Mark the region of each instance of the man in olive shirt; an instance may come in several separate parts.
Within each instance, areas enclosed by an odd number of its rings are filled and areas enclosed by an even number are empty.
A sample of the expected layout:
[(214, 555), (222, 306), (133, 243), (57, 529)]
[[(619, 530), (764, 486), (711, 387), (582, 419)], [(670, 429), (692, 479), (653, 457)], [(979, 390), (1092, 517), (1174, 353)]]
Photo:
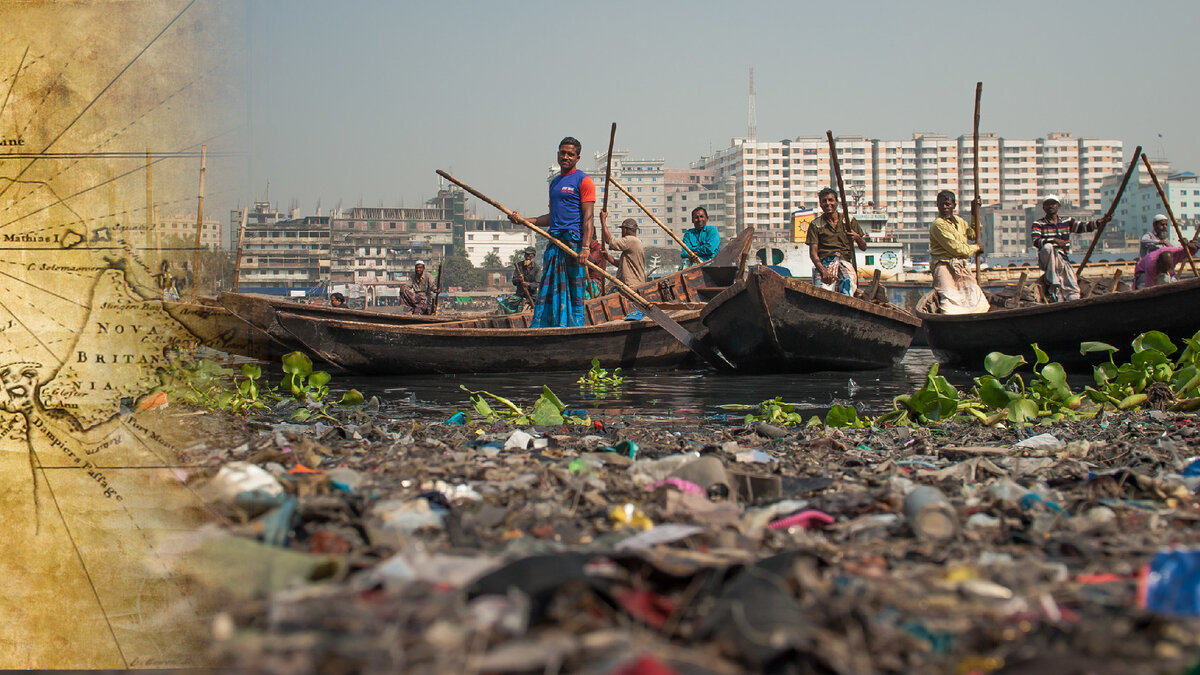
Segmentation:
[(857, 272), (853, 250), (855, 246), (866, 251), (866, 237), (857, 221), (851, 217), (848, 228), (843, 226), (841, 215), (837, 210), (838, 202), (837, 193), (831, 188), (823, 188), (817, 197), (823, 213), (813, 220), (808, 229), (805, 243), (809, 246), (810, 258), (813, 264), (813, 284), (822, 288), (853, 296), (857, 288)]
[(644, 246), (637, 235), (638, 229), (637, 222), (631, 218), (625, 219), (621, 225), (621, 237), (613, 240), (607, 230), (606, 222), (607, 214), (606, 209), (601, 209), (600, 214), (603, 241), (610, 250), (620, 251), (622, 255), (616, 264), (618, 269), (617, 275), (624, 284), (634, 287), (646, 281)]

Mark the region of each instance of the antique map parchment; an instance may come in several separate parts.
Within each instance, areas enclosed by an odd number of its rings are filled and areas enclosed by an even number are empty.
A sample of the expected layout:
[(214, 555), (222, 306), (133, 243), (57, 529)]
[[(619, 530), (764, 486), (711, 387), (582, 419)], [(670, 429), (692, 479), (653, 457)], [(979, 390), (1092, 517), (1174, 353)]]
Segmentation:
[(97, 2), (21, 2), (0, 4), (0, 300), (0, 598), (0, 668), (114, 668), (199, 665), (209, 619), (202, 600), (168, 560), (171, 537), (194, 530), (210, 518), (202, 503), (183, 483), (178, 445), (156, 416), (136, 410), (136, 402), (150, 392), (171, 351), (194, 340), (192, 332), (165, 310), (160, 291), (150, 281), (163, 252), (151, 224), (154, 211), (196, 213), (201, 146), (207, 146), (208, 199), (229, 209), (231, 188), (244, 178), (244, 97), (240, 3), (213, 1)]

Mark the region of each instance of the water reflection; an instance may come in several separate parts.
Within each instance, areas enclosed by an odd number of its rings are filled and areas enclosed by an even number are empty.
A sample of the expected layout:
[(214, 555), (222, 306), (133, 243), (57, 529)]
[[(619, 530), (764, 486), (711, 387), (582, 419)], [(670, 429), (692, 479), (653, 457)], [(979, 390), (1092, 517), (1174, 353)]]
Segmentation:
[[(593, 393), (576, 384), (582, 372), (517, 373), (370, 378), (351, 375), (336, 375), (333, 383), (338, 389), (356, 387), (368, 397), (376, 395), (390, 413), (402, 416), (425, 416), (469, 408), (468, 396), (459, 386), (504, 396), (520, 404), (528, 404), (540, 394), (542, 384), (550, 387), (569, 409), (585, 410), (594, 416), (628, 415), (653, 419), (692, 419), (733, 413), (718, 407), (724, 404), (753, 404), (778, 396), (805, 409), (805, 414), (820, 414), (832, 404), (853, 405), (861, 414), (876, 416), (890, 410), (894, 396), (911, 393), (922, 384), (934, 358), (928, 349), (911, 349), (900, 363), (888, 369), (870, 371), (767, 375), (721, 375), (708, 370), (638, 369), (625, 373), (629, 377), (620, 388)], [(952, 384), (959, 387), (969, 384), (975, 374), (964, 371), (943, 371)]]

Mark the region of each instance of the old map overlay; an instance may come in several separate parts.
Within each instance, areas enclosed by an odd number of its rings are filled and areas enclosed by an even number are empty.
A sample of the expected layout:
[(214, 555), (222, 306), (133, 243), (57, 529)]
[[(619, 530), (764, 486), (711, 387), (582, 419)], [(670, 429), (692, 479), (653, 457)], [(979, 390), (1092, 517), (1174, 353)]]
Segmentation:
[(202, 644), (211, 618), (204, 601), (179, 571), (178, 541), (211, 518), (183, 481), (188, 471), (163, 412), (138, 411), (137, 404), (158, 382), (156, 372), (174, 350), (195, 342), (195, 332), (167, 308), (151, 276), (165, 253), (153, 221), (154, 213), (197, 213), (202, 146), (206, 149), (207, 199), (228, 209), (245, 168), (237, 147), (245, 143), (243, 64), (240, 60), (242, 5), (215, 1), (97, 2), (25, 2), (0, 5), (0, 330), (0, 580), (0, 668), (116, 668), (202, 665)]

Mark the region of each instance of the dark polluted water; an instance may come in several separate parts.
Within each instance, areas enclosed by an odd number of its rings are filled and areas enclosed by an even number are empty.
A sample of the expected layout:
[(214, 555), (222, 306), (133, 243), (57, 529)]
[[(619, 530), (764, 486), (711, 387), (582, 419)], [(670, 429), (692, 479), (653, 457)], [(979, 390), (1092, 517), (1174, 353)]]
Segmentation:
[[(928, 349), (911, 349), (897, 365), (883, 370), (802, 374), (727, 375), (701, 369), (635, 369), (621, 373), (628, 377), (620, 387), (594, 392), (576, 383), (583, 371), (391, 377), (367, 377), (349, 374), (335, 374), (331, 386), (336, 391), (355, 387), (367, 397), (377, 396), (386, 412), (399, 416), (427, 417), (471, 409), (468, 395), (460, 387), (488, 391), (526, 407), (540, 395), (542, 386), (548, 386), (570, 410), (585, 410), (594, 417), (619, 416), (664, 420), (739, 417), (745, 413), (720, 408), (724, 404), (755, 404), (776, 397), (799, 406), (805, 415), (822, 414), (833, 404), (852, 405), (863, 415), (877, 416), (891, 410), (894, 396), (911, 393), (922, 385), (934, 358)], [(942, 371), (955, 387), (967, 387), (975, 374), (963, 371)]]

